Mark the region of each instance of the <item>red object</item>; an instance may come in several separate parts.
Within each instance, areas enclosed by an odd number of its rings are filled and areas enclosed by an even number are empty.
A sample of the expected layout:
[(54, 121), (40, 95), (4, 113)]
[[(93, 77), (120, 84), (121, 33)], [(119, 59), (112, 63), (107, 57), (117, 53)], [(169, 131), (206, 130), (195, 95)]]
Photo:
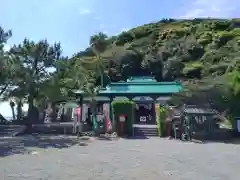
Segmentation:
[(104, 104), (103, 109), (105, 111), (103, 111), (105, 118), (106, 128), (106, 132), (109, 133), (111, 131), (112, 127), (111, 121), (109, 117), (109, 106), (106, 104)]
[[(125, 118), (125, 121), (127, 116), (128, 115), (122, 114), (119, 115), (119, 121), (121, 118)], [(121, 122), (121, 121), (120, 120), (120, 122)]]
[(80, 121), (81, 109), (81, 107), (77, 107), (76, 109), (75, 107), (75, 116), (77, 116), (77, 121)]
[[(120, 131), (121, 135), (124, 135), (124, 126), (126, 119), (127, 115), (123, 114), (122, 114), (120, 115), (119, 116), (119, 121), (120, 119), (119, 123), (120, 121)], [(121, 118), (125, 118), (125, 120), (123, 121), (120, 120)]]

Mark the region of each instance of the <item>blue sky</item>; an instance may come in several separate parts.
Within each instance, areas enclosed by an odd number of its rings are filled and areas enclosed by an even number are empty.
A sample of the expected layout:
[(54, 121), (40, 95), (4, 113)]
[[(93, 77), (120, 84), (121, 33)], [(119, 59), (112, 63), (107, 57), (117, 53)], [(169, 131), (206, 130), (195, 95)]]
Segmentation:
[(13, 33), (13, 37), (9, 40), (9, 45), (16, 43), (20, 43), (23, 39), (25, 37), (35, 40), (46, 38), (51, 42), (60, 41), (62, 44), (65, 55), (70, 55), (87, 47), (90, 36), (96, 32), (102, 31), (112, 35), (120, 32), (120, 31), (153, 21), (159, 20), (165, 17), (187, 18), (200, 17), (240, 17), (240, 12), (236, 10), (240, 8), (240, 1), (234, 0), (169, 0), (167, 1), (157, 0), (80, 0), (9, 0), (1, 2), (2, 7), (0, 13), (0, 25), (6, 29), (12, 29)]
[[(85, 49), (88, 45), (89, 37), (95, 33), (101, 31), (110, 35), (114, 35), (124, 30), (153, 21), (161, 20), (163, 18), (184, 18), (207, 17), (212, 17), (227, 18), (240, 17), (240, 0), (169, 0), (167, 1), (159, 0), (77, 0), (7, 0), (1, 2), (0, 21), (0, 25), (5, 29), (11, 29), (13, 32), (13, 37), (9, 40), (8, 45), (10, 46), (14, 44), (19, 43), (26, 37), (36, 41), (47, 38), (52, 43), (56, 41), (60, 41), (62, 45), (64, 55), (68, 55), (70, 56), (75, 52)], [(0, 112), (10, 116), (12, 111), (7, 110), (8, 103), (0, 105)]]

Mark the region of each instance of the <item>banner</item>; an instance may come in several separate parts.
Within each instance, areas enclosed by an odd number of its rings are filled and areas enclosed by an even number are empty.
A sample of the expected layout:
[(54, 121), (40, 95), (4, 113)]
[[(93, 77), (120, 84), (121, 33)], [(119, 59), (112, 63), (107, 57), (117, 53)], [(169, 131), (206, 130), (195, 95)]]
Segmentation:
[(74, 117), (73, 132), (73, 133), (77, 133), (77, 125), (79, 124), (81, 112), (81, 107), (80, 106), (78, 107), (72, 109), (72, 110)]
[(74, 114), (77, 122), (81, 121), (80, 120), (81, 112), (81, 107), (80, 106), (74, 109)]
[(103, 106), (103, 111), (105, 119), (106, 127), (106, 132), (110, 132), (112, 128), (112, 126), (110, 118), (110, 113), (109, 115), (110, 111), (110, 104), (106, 103), (104, 103)]

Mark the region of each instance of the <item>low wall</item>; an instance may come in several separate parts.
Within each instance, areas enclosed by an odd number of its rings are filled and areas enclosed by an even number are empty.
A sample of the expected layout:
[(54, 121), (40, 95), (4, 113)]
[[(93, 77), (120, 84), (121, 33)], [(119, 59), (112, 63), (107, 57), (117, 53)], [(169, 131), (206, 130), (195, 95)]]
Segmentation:
[(221, 129), (217, 130), (214, 130), (216, 131), (205, 133), (207, 132), (198, 132), (193, 135), (193, 137), (194, 139), (203, 140), (221, 141), (225, 141), (233, 139), (233, 132), (231, 130), (227, 129)]

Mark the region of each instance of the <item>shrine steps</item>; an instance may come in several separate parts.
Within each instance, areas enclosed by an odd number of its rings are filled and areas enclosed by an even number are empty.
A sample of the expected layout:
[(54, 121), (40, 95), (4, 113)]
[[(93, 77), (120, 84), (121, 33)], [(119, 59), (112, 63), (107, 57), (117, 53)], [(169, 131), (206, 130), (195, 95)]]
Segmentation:
[(154, 136), (158, 136), (158, 132), (157, 127), (156, 125), (138, 124), (134, 124), (133, 127), (133, 136), (141, 136), (139, 137), (144, 136), (149, 137)]

